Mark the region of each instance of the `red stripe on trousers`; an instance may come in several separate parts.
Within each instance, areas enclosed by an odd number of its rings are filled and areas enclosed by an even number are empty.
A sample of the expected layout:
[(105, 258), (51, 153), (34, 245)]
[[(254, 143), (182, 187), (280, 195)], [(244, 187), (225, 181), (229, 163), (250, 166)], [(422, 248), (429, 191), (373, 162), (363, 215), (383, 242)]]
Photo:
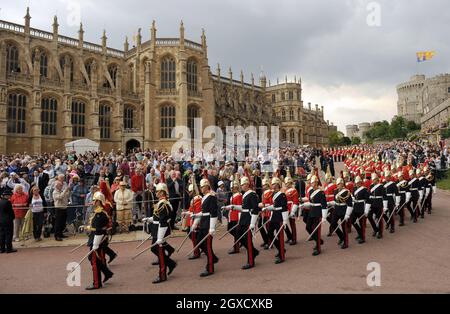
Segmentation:
[(99, 283), (98, 279), (99, 275), (97, 265), (97, 255), (95, 251), (91, 253), (92, 266), (94, 281), (94, 286), (95, 288), (99, 288)]
[(208, 235), (207, 242), (207, 249), (208, 257), (209, 267), (209, 271), (211, 274), (214, 270), (213, 265), (214, 267), (212, 249), (212, 245), (211, 241), (212, 239), (211, 235)]
[(295, 219), (290, 219), (290, 224), (292, 232), (292, 241), (297, 242), (297, 235)]
[(253, 253), (252, 236), (251, 232), (249, 229), (247, 232), (247, 241), (248, 257), (248, 261), (251, 266), (254, 266)]
[(159, 263), (160, 267), (159, 274), (161, 280), (165, 280), (166, 278), (166, 272), (165, 267), (164, 254), (163, 247), (160, 245), (158, 245), (159, 257)]

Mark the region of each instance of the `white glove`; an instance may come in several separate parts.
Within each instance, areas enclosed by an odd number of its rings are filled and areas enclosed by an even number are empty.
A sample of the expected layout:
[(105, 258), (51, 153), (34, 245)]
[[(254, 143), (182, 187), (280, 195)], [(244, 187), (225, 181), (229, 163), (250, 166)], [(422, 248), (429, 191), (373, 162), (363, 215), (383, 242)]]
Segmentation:
[(216, 231), (216, 226), (218, 219), (217, 217), (213, 218), (211, 216), (210, 220), (210, 224), (209, 233), (211, 236), (214, 236)]
[(432, 187), (433, 193), (434, 194), (438, 193), (437, 192), (437, 187), (435, 186)]
[(350, 217), (353, 211), (353, 208), (348, 206), (346, 210), (346, 212), (344, 220), (346, 220), (347, 221)]
[(365, 209), (364, 213), (367, 218), (371, 209), (371, 205), (369, 204), (365, 204)]
[(307, 203), (304, 203), (300, 205), (302, 209), (309, 209), (311, 207), (311, 203), (309, 202), (305, 202)]
[(196, 218), (193, 222), (193, 224), (191, 226), (191, 231), (195, 231), (197, 228), (201, 220), (201, 218)]
[(254, 230), (258, 219), (258, 215), (251, 215), (251, 219), (250, 228), (252, 230)]
[(299, 208), (299, 205), (294, 204), (292, 207), (291, 212), (290, 218), (294, 218), (296, 215)]
[(383, 207), (383, 212), (386, 214), (388, 212), (388, 208), (386, 206), (384, 209)]
[(156, 243), (159, 245), (162, 245), (164, 241), (165, 235), (167, 231), (168, 227), (163, 227), (159, 226), (157, 235), (157, 239)]
[(401, 196), (396, 196), (395, 203), (396, 207), (399, 207), (400, 205), (401, 200)]
[(424, 194), (423, 190), (420, 190), (419, 193), (419, 199), (422, 200), (424, 195)]
[(152, 223), (154, 222), (154, 218), (152, 217), (146, 217), (148, 218), (144, 218), (142, 221), (142, 222), (151, 224)]
[(263, 207), (263, 211), (273, 211), (274, 210), (274, 206), (272, 205), (269, 206), (264, 208)]
[(103, 235), (96, 235), (94, 236), (93, 245), (93, 250), (95, 250), (99, 249), (99, 247), (102, 241), (103, 237)]
[(412, 195), (411, 192), (407, 192), (406, 195), (406, 203), (408, 203), (411, 199)]
[(429, 198), (428, 197), (431, 191), (431, 188), (426, 188), (426, 191), (425, 198)]
[(242, 211), (243, 207), (242, 209), (242, 205), (233, 205), (233, 209), (238, 211)]
[(328, 215), (328, 210), (326, 209), (322, 209), (322, 223), (323, 223), (325, 222)]
[(287, 211), (283, 212), (282, 211), (283, 225), (283, 226), (287, 226), (289, 221), (289, 215)]
[(330, 206), (335, 206), (336, 204), (336, 202), (335, 201), (331, 201), (326, 204)]

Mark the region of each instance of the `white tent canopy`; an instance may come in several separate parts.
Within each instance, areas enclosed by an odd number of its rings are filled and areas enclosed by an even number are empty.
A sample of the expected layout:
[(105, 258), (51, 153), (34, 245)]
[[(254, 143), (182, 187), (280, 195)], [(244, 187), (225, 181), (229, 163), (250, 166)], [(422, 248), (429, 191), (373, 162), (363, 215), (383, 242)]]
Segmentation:
[(66, 151), (72, 151), (76, 152), (77, 156), (79, 154), (84, 154), (87, 152), (98, 152), (99, 150), (99, 143), (93, 141), (88, 139), (81, 139), (65, 144)]

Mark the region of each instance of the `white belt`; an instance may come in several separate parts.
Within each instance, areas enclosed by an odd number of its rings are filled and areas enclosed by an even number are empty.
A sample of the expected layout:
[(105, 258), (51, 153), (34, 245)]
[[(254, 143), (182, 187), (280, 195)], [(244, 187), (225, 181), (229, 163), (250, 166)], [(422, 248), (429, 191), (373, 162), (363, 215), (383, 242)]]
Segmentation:
[(402, 194), (405, 194), (407, 192), (402, 191), (398, 193)]
[(311, 204), (312, 207), (317, 206), (322, 206), (322, 204), (321, 203), (317, 203), (315, 204)]
[(372, 196), (369, 198), (374, 199), (381, 199), (384, 197), (380, 196)]
[(395, 195), (393, 194), (386, 194), (386, 196), (387, 196), (391, 197)]
[(251, 211), (248, 209), (244, 209), (240, 212), (244, 213), (248, 213)]
[(358, 203), (363, 203), (366, 201), (364, 200), (356, 200), (353, 202)]
[(202, 217), (206, 217), (210, 216), (210, 213), (202, 213)]
[(159, 221), (153, 221), (154, 226), (155, 225), (159, 225), (160, 224)]
[(334, 205), (341, 206), (347, 206), (347, 204), (345, 203), (337, 203)]
[(419, 189), (416, 188), (411, 188), (410, 191), (415, 191)]

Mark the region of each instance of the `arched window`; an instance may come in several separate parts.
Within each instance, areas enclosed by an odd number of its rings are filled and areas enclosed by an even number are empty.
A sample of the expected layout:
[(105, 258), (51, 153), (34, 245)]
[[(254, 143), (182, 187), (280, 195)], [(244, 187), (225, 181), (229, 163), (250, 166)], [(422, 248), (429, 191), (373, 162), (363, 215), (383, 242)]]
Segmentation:
[(302, 131), (299, 131), (298, 136), (298, 144), (303, 145), (302, 136)]
[(290, 142), (293, 144), (295, 144), (295, 134), (294, 130), (291, 130), (290, 133)]
[(134, 110), (132, 107), (128, 106), (124, 108), (124, 128), (127, 129), (133, 129), (134, 127)]
[(85, 123), (86, 105), (84, 102), (80, 101), (73, 101), (72, 104), (71, 122), (72, 124), (72, 136), (75, 137), (84, 137), (85, 135)]
[(274, 94), (272, 94), (272, 103), (275, 103), (276, 101), (276, 95)]
[(191, 137), (194, 138), (196, 130), (195, 127), (195, 119), (200, 117), (199, 111), (198, 107), (194, 105), (190, 105), (188, 108), (188, 115), (187, 119), (188, 127), (191, 133)]
[(295, 120), (294, 115), (294, 110), (290, 110), (290, 119), (291, 121)]
[(7, 46), (6, 59), (6, 70), (8, 74), (14, 72), (20, 72), (19, 59), (19, 50), (16, 46), (12, 44), (8, 44)]
[[(46, 53), (44, 52), (40, 52), (40, 76), (44, 77), (48, 77), (48, 57)], [(32, 61), (33, 65), (34, 65), (36, 54), (36, 52), (33, 52), (32, 57)]]
[(170, 105), (167, 105), (160, 108), (160, 137), (163, 139), (170, 139), (171, 137), (172, 130), (175, 126), (176, 116), (176, 111), (175, 107)]
[(282, 110), (281, 117), (282, 121), (285, 121), (286, 119), (286, 115), (285, 110)]
[(24, 94), (18, 93), (9, 94), (8, 100), (7, 125), (7, 132), (15, 134), (26, 134), (26, 108), (27, 98)]
[(129, 90), (132, 91), (134, 90), (134, 64), (130, 64), (129, 67), (129, 77), (128, 75), (129, 81)]
[(293, 94), (294, 96), (293, 91), (289, 91), (289, 95), (288, 93), (289, 97), (289, 100), (293, 100), (294, 97)]
[(105, 104), (100, 104), (99, 109), (99, 117), (100, 137), (102, 139), (109, 139), (111, 136), (111, 108), (109, 105)]
[(176, 87), (176, 67), (175, 60), (171, 57), (166, 57), (162, 60), (161, 67), (161, 89), (175, 89)]
[(41, 128), (41, 134), (46, 135), (55, 136), (57, 133), (57, 100), (54, 98), (43, 98), (41, 102), (41, 109), (42, 107), (41, 116), (42, 125)]
[(187, 83), (188, 91), (197, 91), (197, 65), (196, 61), (191, 59), (187, 63)]
[(286, 142), (287, 140), (287, 134), (285, 130), (281, 130), (281, 140), (282, 142)]
[(69, 73), (70, 81), (73, 82), (74, 78), (74, 64), (73, 60), (70, 56), (66, 55), (64, 55), (60, 57), (60, 65), (63, 72), (64, 74), (65, 70), (66, 62), (66, 58), (67, 56), (67, 60), (69, 69)]
[(284, 101), (285, 101), (285, 92), (281, 92), (281, 100)]

